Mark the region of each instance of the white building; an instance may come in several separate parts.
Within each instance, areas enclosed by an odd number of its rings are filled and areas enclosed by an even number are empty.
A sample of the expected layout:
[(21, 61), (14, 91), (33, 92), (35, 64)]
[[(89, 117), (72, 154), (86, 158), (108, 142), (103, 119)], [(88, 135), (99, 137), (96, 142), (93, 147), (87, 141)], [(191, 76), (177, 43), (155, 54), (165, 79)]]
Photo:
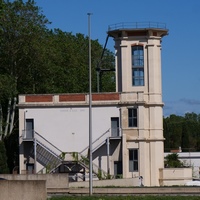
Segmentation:
[[(119, 175), (125, 178), (137, 177), (142, 176), (144, 185), (149, 186), (159, 186), (159, 169), (164, 167), (163, 128), (163, 110), (161, 76), (161, 38), (169, 33), (165, 25), (156, 23), (140, 24), (136, 23), (134, 24), (118, 24), (109, 27), (107, 34), (115, 40), (116, 76), (116, 93), (98, 93), (92, 95), (92, 117), (93, 159), (93, 171), (100, 176), (115, 175)], [(67, 172), (72, 175), (79, 174), (87, 174), (87, 160), (89, 140), (89, 105), (88, 94), (55, 94), (41, 95), (37, 95), (19, 95), (19, 124), (20, 146), (20, 173), (29, 172), (41, 173), (41, 172)]]

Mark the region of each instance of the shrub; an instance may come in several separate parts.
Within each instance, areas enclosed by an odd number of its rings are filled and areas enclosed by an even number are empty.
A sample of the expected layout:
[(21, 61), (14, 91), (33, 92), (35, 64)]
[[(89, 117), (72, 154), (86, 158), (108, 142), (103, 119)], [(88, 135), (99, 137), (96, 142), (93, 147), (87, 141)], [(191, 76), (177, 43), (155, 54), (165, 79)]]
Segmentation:
[(179, 160), (178, 155), (177, 153), (171, 153), (173, 154), (169, 154), (165, 157), (166, 159), (166, 163), (165, 161), (166, 167), (174, 168), (178, 168), (183, 167), (183, 163)]

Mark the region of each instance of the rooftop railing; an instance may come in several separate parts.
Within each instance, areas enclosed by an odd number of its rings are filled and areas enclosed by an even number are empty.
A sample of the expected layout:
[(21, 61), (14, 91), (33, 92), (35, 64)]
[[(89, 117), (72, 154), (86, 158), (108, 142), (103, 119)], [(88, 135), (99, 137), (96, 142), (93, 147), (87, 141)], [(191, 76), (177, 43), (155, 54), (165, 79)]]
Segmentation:
[(120, 23), (112, 24), (108, 26), (108, 31), (123, 29), (135, 29), (150, 28), (165, 29), (166, 29), (166, 25), (165, 23), (155, 22), (122, 22)]

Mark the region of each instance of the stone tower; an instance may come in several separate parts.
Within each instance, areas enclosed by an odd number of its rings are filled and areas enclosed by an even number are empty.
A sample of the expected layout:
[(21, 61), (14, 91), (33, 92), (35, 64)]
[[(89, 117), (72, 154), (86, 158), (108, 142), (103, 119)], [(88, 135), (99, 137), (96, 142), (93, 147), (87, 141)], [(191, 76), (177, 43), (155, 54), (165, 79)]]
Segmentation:
[(122, 162), (123, 174), (124, 178), (129, 178), (138, 176), (142, 176), (144, 179), (144, 185), (149, 186), (159, 186), (159, 168), (164, 168), (164, 154), (163, 121), (162, 81), (161, 74), (161, 41), (164, 36), (168, 34), (165, 24), (159, 23), (121, 23), (109, 26), (108, 35), (114, 38), (115, 44), (116, 85), (116, 92), (122, 93), (125, 98), (121, 106), (121, 122), (123, 151)]

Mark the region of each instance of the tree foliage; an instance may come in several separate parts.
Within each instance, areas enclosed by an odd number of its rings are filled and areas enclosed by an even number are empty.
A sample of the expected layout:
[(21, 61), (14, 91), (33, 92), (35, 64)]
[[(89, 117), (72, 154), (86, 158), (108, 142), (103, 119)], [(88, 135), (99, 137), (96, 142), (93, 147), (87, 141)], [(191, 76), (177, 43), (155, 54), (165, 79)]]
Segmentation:
[(163, 129), (164, 127), (165, 147), (165, 151), (169, 151), (171, 149), (178, 149), (180, 146), (182, 149), (182, 151), (199, 151), (200, 149), (200, 114), (198, 114), (191, 112), (193, 113), (186, 113), (185, 116), (181, 116), (171, 115), (168, 117), (164, 118)]
[(4, 142), (2, 141), (0, 141), (0, 174), (4, 174), (9, 172), (7, 164), (7, 160), (6, 151), (4, 144)]
[[(6, 139), (6, 137), (10, 138), (6, 130), (8, 126), (12, 127), (11, 123), (12, 119), (10, 117), (15, 110), (13, 105), (15, 97), (19, 94), (36, 94), (59, 93), (86, 93), (89, 91), (88, 42), (88, 37), (80, 33), (74, 35), (70, 32), (64, 32), (59, 29), (52, 30), (47, 27), (50, 22), (43, 13), (41, 9), (36, 4), (34, 0), (1, 0), (0, 3), (0, 87), (0, 141), (3, 137), (6, 143), (6, 147), (9, 148), (9, 143), (15, 141), (13, 145), (18, 146), (16, 139)], [(103, 50), (102, 45), (96, 40), (91, 40), (92, 68), (92, 91), (97, 92), (97, 83), (96, 68)], [(110, 72), (103, 75), (102, 80), (102, 92), (108, 92), (115, 91), (114, 72)], [(114, 68), (114, 55), (106, 48), (105, 54), (101, 62), (104, 68)], [(17, 121), (15, 120), (15, 125), (13, 130), (9, 131), (9, 134), (18, 132)], [(8, 156), (15, 156), (17, 152), (16, 148), (12, 148), (13, 152), (9, 152)], [(13, 167), (13, 161), (9, 158), (9, 165), (10, 171)], [(17, 163), (16, 158), (14, 163)]]
[[(50, 23), (47, 18), (43, 15), (42, 11), (33, 0), (27, 0), (26, 2), (22, 0), (9, 1), (3, 0), (1, 4), (0, 21), (0, 38), (1, 43), (0, 50), (0, 103), (2, 106), (5, 116), (7, 114), (7, 104), (9, 99), (15, 97), (19, 94), (36, 94), (40, 93), (44, 94), (49, 93), (87, 93), (89, 90), (88, 49), (88, 37), (80, 33), (74, 35), (70, 32), (64, 32), (59, 29), (51, 30), (46, 27)], [(97, 89), (96, 67), (103, 49), (97, 40), (91, 40), (92, 52), (92, 91), (96, 93)], [(103, 76), (102, 91), (106, 92), (115, 91), (114, 72), (109, 72)], [(105, 68), (114, 68), (114, 58), (113, 53), (106, 49), (104, 58), (102, 62)]]

